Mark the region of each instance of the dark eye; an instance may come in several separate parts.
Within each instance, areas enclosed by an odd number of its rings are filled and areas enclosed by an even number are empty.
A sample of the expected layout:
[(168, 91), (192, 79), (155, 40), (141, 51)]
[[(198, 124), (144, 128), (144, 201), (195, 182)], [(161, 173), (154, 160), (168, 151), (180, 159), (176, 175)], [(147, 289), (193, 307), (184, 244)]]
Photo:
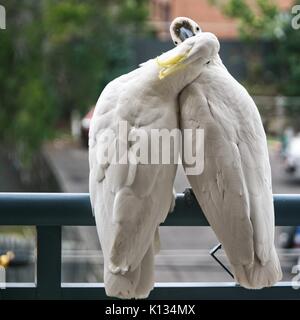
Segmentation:
[(176, 41), (174, 41), (174, 44), (177, 45), (179, 43)]
[(198, 27), (196, 27), (196, 31), (199, 31), (201, 29)]

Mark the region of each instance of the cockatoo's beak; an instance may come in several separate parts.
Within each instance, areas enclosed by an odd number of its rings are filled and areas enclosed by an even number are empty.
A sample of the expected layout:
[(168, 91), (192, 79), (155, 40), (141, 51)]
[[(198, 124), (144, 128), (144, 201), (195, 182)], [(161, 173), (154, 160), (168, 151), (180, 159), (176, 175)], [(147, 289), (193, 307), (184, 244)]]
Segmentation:
[(162, 79), (178, 70), (182, 68), (183, 66), (182, 62), (186, 59), (191, 49), (188, 49), (186, 52), (178, 54), (164, 60), (160, 60), (158, 56), (157, 59), (157, 63), (160, 68), (161, 66), (161, 69), (159, 73), (159, 79)]
[(181, 40), (182, 41), (186, 40), (186, 39), (195, 35), (190, 29), (186, 28), (183, 25), (180, 29), (179, 33), (179, 37)]

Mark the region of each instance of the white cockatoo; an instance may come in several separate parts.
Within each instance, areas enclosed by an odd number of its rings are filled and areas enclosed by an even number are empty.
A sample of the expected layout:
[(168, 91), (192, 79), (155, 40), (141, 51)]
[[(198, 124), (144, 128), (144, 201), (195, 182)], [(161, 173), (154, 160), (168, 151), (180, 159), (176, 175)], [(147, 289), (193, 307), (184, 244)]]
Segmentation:
[[(281, 268), (274, 244), (274, 212), (271, 179), (271, 174), (266, 137), (259, 113), (254, 102), (244, 87), (234, 79), (223, 64), (217, 52), (206, 64), (199, 65), (199, 77), (182, 91), (180, 98), (180, 126), (184, 133), (184, 129), (204, 129), (204, 165), (202, 173), (187, 176), (195, 195), (209, 222), (225, 250), (237, 282), (245, 288), (259, 288), (271, 286), (282, 278)], [(174, 45), (179, 45), (200, 31), (199, 25), (192, 20), (184, 17), (179, 17), (174, 20), (169, 28)]]
[[(219, 44), (216, 37), (210, 33), (203, 33), (197, 37), (193, 37), (155, 59), (150, 60), (137, 69), (110, 82), (103, 91), (98, 100), (91, 123), (89, 136), (90, 188), (90, 197), (104, 258), (104, 282), (107, 295), (122, 298), (142, 298), (147, 297), (154, 284), (154, 254), (158, 249), (158, 226), (163, 221), (174, 204), (173, 184), (177, 166), (175, 149), (173, 145), (163, 145), (163, 148), (170, 148), (171, 157), (174, 161), (169, 164), (155, 163), (143, 163), (137, 156), (136, 149), (129, 136), (142, 137), (146, 133), (143, 144), (152, 140), (150, 133), (155, 129), (173, 130), (178, 128), (178, 95), (183, 88), (197, 78), (202, 68), (217, 52)], [(110, 160), (118, 153), (128, 163)], [(123, 152), (113, 148), (107, 149), (107, 145), (122, 147)], [(126, 123), (127, 128), (120, 128), (120, 123)], [(146, 151), (151, 148), (147, 146)]]

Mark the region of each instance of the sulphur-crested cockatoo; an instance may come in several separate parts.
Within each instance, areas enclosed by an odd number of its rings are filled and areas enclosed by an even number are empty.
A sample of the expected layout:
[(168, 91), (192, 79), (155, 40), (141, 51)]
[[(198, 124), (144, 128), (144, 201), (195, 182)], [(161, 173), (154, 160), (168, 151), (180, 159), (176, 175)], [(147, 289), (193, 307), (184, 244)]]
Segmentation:
[[(233, 78), (223, 64), (217, 52), (207, 64), (197, 66), (199, 70), (199, 77), (182, 91), (180, 98), (180, 124), (181, 130), (188, 129), (194, 130), (192, 141), (182, 140), (186, 142), (195, 143), (195, 129), (204, 129), (204, 166), (202, 172), (188, 174), (188, 178), (197, 199), (216, 235), (224, 248), (231, 265), (236, 281), (245, 288), (260, 288), (270, 286), (280, 280), (282, 276), (281, 268), (274, 244), (274, 213), (271, 180), (271, 174), (266, 137), (258, 110), (254, 102), (244, 87)], [(191, 19), (180, 17), (174, 20), (169, 28), (173, 41), (176, 45), (191, 39), (201, 28)]]
[[(176, 169), (176, 151), (172, 143), (162, 146), (163, 150), (170, 149), (171, 165), (163, 162), (148, 163), (141, 158), (141, 152), (151, 151), (146, 160), (154, 154), (161, 154), (161, 150), (156, 152), (157, 145), (151, 145), (153, 130), (162, 129), (169, 131), (178, 128), (178, 95), (182, 89), (197, 77), (203, 65), (215, 55), (218, 49), (218, 41), (212, 33), (203, 33), (198, 37), (194, 37), (155, 59), (150, 60), (137, 69), (110, 82), (103, 91), (97, 103), (91, 123), (89, 139), (90, 185), (90, 197), (104, 258), (104, 278), (106, 293), (110, 296), (125, 298), (140, 298), (147, 297), (154, 284), (153, 273), (154, 254), (157, 249), (158, 226), (165, 218), (174, 202), (173, 185)], [(136, 148), (135, 137), (142, 141), (142, 148)], [(143, 148), (147, 141), (150, 144)]]

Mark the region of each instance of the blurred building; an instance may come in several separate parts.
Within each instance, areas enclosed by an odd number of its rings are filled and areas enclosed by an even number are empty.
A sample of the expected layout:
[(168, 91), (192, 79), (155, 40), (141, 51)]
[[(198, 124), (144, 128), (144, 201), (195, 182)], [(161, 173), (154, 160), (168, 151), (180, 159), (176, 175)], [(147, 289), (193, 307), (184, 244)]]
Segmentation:
[[(204, 31), (209, 31), (214, 33), (221, 39), (235, 39), (238, 35), (238, 29), (237, 22), (232, 19), (226, 17), (221, 11), (219, 7), (212, 5), (209, 0), (150, 0), (150, 16), (151, 24), (153, 25), (158, 37), (164, 40), (170, 38), (169, 29), (170, 22), (177, 16), (186, 16), (191, 18), (199, 23)], [(287, 10), (295, 2), (292, 0), (275, 0), (282, 10)], [(249, 3), (254, 1), (250, 0)]]

